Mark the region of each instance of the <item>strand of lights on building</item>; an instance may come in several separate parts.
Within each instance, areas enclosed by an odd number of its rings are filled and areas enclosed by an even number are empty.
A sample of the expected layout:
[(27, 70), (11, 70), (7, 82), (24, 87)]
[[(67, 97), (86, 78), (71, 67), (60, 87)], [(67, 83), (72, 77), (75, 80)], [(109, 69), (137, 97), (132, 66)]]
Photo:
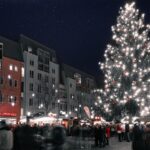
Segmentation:
[(145, 14), (140, 15), (139, 10), (135, 8), (135, 3), (134, 2), (128, 3), (123, 7), (125, 8), (120, 7), (119, 16), (117, 19), (117, 24), (114, 26), (112, 26), (112, 32), (113, 34), (112, 39), (112, 43), (107, 45), (104, 56), (106, 61), (103, 63), (99, 63), (101, 70), (103, 70), (105, 77), (105, 82), (104, 80), (105, 85), (104, 90), (107, 100), (111, 102), (115, 101), (116, 103), (125, 105), (128, 101), (133, 100), (137, 102), (141, 109), (140, 114), (142, 116), (149, 115), (150, 113), (150, 55), (150, 40), (148, 36), (150, 29), (150, 25), (144, 25), (144, 20)]

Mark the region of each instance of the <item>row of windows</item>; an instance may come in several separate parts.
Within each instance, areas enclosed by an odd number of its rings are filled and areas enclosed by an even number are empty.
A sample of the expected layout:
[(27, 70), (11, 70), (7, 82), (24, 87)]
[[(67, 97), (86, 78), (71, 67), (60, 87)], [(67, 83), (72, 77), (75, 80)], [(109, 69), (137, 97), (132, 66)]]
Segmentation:
[(3, 98), (4, 100), (6, 97), (7, 101), (7, 102), (11, 102), (16, 103), (17, 99), (17, 97), (15, 96), (10, 95), (12, 96), (3, 97), (5, 96), (1, 94), (3, 93), (0, 93), (0, 102), (3, 102)]
[(14, 65), (10, 64), (9, 67), (10, 72), (11, 71), (15, 71), (18, 72), (18, 67)]
[[(34, 78), (34, 71), (30, 70), (30, 74), (29, 72), (30, 75), (30, 78)], [(38, 80), (42, 80), (42, 74), (40, 73), (38, 73), (37, 78)], [(45, 76), (45, 82), (49, 82), (49, 77), (47, 76)]]
[[(30, 78), (34, 78), (34, 71), (32, 70), (31, 69), (29, 73), (30, 77)], [(42, 76), (39, 72), (38, 74), (38, 80), (41, 80), (42, 78)], [(52, 73), (55, 74), (55, 69), (52, 69)], [(47, 76), (44, 78), (49, 78)], [(47, 82), (47, 81), (46, 80), (46, 82)]]
[[(7, 80), (8, 85), (11, 87), (17, 87), (18, 85), (18, 81), (16, 80), (14, 80), (10, 78), (10, 79)], [(2, 77), (0, 77), (0, 85), (3, 85), (4, 83), (4, 81)]]
[[(38, 84), (37, 88), (37, 92), (40, 93), (42, 92), (42, 88), (41, 84)], [(34, 84), (32, 83), (29, 84), (29, 89), (30, 91), (34, 91)], [(49, 93), (49, 89), (46, 85), (45, 87), (44, 85), (43, 90), (45, 93)], [(52, 90), (52, 95), (54, 95), (55, 95), (55, 90)], [(53, 94), (53, 93), (54, 93), (54, 94)]]
[[(38, 73), (38, 80), (42, 80), (42, 74)], [(49, 82), (49, 77), (47, 76), (45, 76), (45, 80), (44, 78), (45, 82)]]

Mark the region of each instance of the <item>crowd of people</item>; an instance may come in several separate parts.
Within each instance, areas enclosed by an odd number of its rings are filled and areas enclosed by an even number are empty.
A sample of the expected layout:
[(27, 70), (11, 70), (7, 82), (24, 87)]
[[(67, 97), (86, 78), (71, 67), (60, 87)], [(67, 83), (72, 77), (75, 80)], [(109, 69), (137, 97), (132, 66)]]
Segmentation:
[(93, 141), (93, 146), (96, 147), (100, 147), (102, 148), (108, 145), (109, 145), (109, 139), (114, 136), (118, 136), (118, 142), (132, 142), (132, 150), (150, 150), (150, 123), (144, 124), (146, 125), (142, 125), (139, 123), (135, 123), (132, 127), (128, 124), (123, 124), (119, 123), (115, 124), (102, 124), (90, 125), (82, 124), (84, 125), (77, 124), (72, 126), (68, 128), (66, 128), (62, 126), (54, 125), (50, 125), (46, 124), (42, 126), (35, 125), (31, 126), (27, 124), (20, 124), (14, 127), (10, 126), (9, 127), (3, 119), (0, 123), (0, 150), (44, 150), (51, 145), (53, 149), (58, 150), (56, 149), (61, 149), (62, 145), (65, 143), (66, 137), (66, 136), (70, 136), (75, 138), (76, 140), (74, 141), (89, 139)]
[(39, 126), (35, 124), (32, 126), (28, 124), (20, 124), (16, 126), (13, 126), (7, 125), (5, 121), (4, 120), (0, 122), (0, 150), (47, 150), (50, 146), (52, 150), (61, 150), (62, 145), (65, 143), (66, 132), (65, 131), (64, 127), (59, 125), (51, 125), (46, 124), (42, 126)]

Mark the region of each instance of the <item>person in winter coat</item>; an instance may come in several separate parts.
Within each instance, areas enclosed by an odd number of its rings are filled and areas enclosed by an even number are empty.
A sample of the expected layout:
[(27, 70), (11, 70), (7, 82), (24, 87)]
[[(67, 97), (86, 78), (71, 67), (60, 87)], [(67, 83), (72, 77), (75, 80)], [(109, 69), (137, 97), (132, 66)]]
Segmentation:
[(129, 124), (126, 124), (125, 127), (125, 133), (126, 141), (129, 142), (130, 140), (130, 136), (129, 135), (130, 131)]
[(141, 128), (139, 124), (135, 124), (133, 128), (133, 137), (132, 146), (132, 150), (145, 150), (145, 146), (144, 137), (143, 139), (144, 132)]
[(108, 124), (106, 127), (106, 144), (109, 145), (110, 132), (110, 126)]
[(94, 135), (95, 143), (95, 147), (99, 146), (98, 145), (99, 137), (99, 128), (97, 124), (94, 128)]
[(12, 150), (13, 146), (13, 133), (12, 132), (6, 123), (5, 120), (2, 120), (0, 123), (0, 150)]
[(52, 130), (51, 137), (52, 137), (51, 141), (53, 149), (54, 150), (62, 150), (63, 146), (63, 145), (65, 142), (66, 137), (66, 133), (64, 127), (60, 126), (55, 126)]
[(117, 129), (118, 139), (120, 143), (122, 140), (122, 129), (121, 124), (117, 124)]
[(148, 122), (147, 124), (146, 122), (145, 135), (145, 150), (150, 150), (150, 122)]

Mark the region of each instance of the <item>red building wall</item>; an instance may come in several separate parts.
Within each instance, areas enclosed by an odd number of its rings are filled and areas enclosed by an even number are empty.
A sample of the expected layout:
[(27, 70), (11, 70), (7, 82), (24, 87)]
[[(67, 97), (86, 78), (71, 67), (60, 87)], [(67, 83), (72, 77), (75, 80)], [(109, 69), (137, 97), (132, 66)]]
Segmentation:
[[(21, 105), (21, 80), (22, 82), (21, 70), (23, 65), (24, 64), (20, 61), (5, 57), (3, 57), (2, 60), (2, 68), (0, 70), (0, 75), (3, 79), (3, 83), (0, 88), (0, 89), (2, 96), (2, 102), (0, 102), (0, 116), (3, 117), (9, 117), (9, 113), (10, 115), (11, 118), (11, 112), (13, 115), (16, 114), (16, 117), (18, 121), (20, 117)], [(15, 100), (15, 104), (14, 106), (10, 105)], [(10, 78), (12, 81), (12, 86), (10, 86)], [(17, 85), (15, 88), (15, 79), (17, 81)], [(10, 65), (12, 66), (12, 70), (10, 70)], [(14, 69), (17, 67), (17, 70)], [(4, 115), (7, 114), (6, 116)], [(10, 102), (11, 100), (12, 102)], [(11, 108), (12, 107), (14, 108)]]

